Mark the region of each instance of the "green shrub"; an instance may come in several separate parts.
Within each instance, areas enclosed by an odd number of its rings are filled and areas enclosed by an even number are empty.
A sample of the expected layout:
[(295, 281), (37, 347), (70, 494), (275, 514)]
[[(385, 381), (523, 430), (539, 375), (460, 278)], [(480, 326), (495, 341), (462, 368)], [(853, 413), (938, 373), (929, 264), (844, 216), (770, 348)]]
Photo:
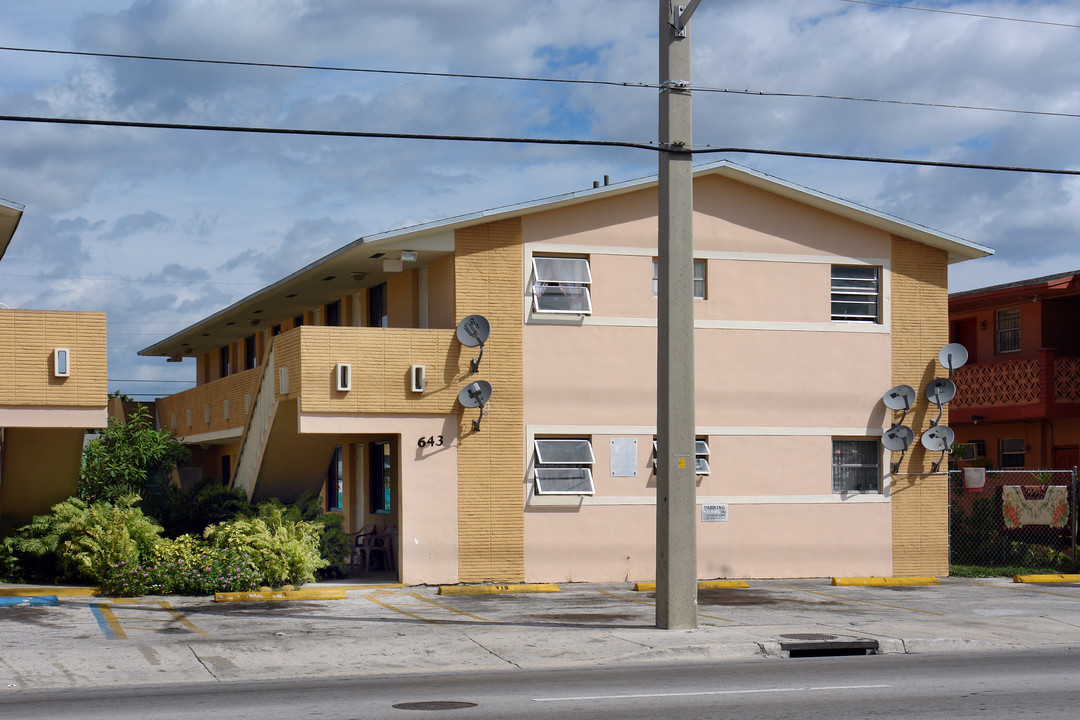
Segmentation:
[(314, 523), (284, 519), (285, 509), (280, 503), (267, 503), (260, 506), (256, 517), (237, 519), (207, 527), (205, 537), (211, 546), (235, 552), (248, 552), (256, 568), (271, 586), (290, 584), (298, 586), (315, 580), (315, 572), (328, 564), (319, 554), (320, 527)]
[(113, 597), (127, 597), (159, 594), (182, 595), (208, 595), (218, 592), (235, 592), (255, 590), (265, 583), (265, 578), (255, 567), (253, 559), (247, 552), (215, 548), (193, 536), (188, 535), (173, 539), (165, 539), (155, 545), (151, 561), (143, 563), (120, 563), (110, 568), (99, 588), (102, 595)]
[(87, 443), (83, 451), (82, 467), (76, 487), (76, 496), (89, 502), (116, 500), (125, 495), (134, 494), (147, 498), (151, 514), (157, 515), (157, 509), (168, 504), (167, 494), (171, 485), (171, 472), (176, 463), (190, 457), (190, 451), (170, 430), (156, 430), (149, 409), (139, 405), (129, 416), (126, 423), (112, 420), (97, 438)]
[(95, 584), (101, 581), (111, 567), (122, 562), (134, 563), (151, 556), (153, 547), (160, 539), (161, 528), (137, 508), (138, 496), (130, 495), (119, 498), (115, 504), (100, 502), (90, 504), (74, 497), (53, 506), (51, 514), (35, 516), (29, 524), (16, 531), (4, 541), (4, 559), (0, 564), (10, 579), (34, 582), (74, 581)]
[[(341, 513), (326, 513), (323, 509), (323, 502), (319, 495), (305, 493), (296, 502), (286, 507), (283, 517), (287, 520), (312, 522), (320, 526), (319, 555), (327, 564), (317, 572), (318, 579), (329, 579), (347, 576), (349, 557), (352, 549), (349, 538), (343, 527), (344, 517)], [(278, 501), (269, 501), (270, 506)]]
[(215, 478), (209, 476), (186, 491), (175, 489), (171, 494), (170, 504), (164, 517), (160, 517), (167, 537), (177, 537), (188, 534), (201, 535), (208, 526), (241, 517), (251, 516), (256, 510), (249, 504), (245, 492), (239, 488), (228, 489)]

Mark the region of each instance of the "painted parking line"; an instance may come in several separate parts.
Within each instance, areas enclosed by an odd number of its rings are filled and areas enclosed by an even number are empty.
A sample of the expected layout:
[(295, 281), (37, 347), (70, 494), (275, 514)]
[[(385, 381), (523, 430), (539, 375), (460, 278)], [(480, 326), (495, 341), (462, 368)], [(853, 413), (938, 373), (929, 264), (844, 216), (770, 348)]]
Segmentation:
[(945, 614), (937, 612), (903, 606), (853, 598), (841, 595), (816, 591), (802, 589), (789, 586), (779, 586), (786, 589), (802, 593), (808, 593), (841, 600), (848, 602), (872, 604), (884, 607), (940, 616), (945, 616)]
[(137, 601), (114, 600), (107, 603), (94, 603), (89, 606), (103, 633), (110, 639), (128, 639), (128, 631), (174, 632), (178, 631), (195, 633), (204, 637), (210, 637), (207, 633), (200, 629), (167, 601), (157, 601), (147, 604)]
[(371, 602), (414, 619), (433, 624), (454, 623), (462, 623), (476, 621), (497, 624), (495, 621), (454, 608), (450, 606), (424, 597), (418, 593), (377, 590), (361, 596)]
[(1007, 591), (1046, 594), (1063, 597), (1080, 598), (1080, 594), (1057, 592), (1032, 587), (1028, 584), (1020, 583), (1015, 583), (1007, 585), (1001, 585), (986, 583), (982, 583), (971, 581), (961, 581), (965, 584), (974, 585), (982, 587), (1000, 588)]
[[(655, 602), (650, 602), (646, 600), (642, 600), (636, 597), (628, 597), (604, 590), (599, 590), (598, 592), (616, 599), (637, 604), (645, 605), (649, 607), (655, 607)], [(701, 617), (729, 622), (736, 622), (735, 620), (728, 618), (703, 613), (699, 611), (697, 614)]]

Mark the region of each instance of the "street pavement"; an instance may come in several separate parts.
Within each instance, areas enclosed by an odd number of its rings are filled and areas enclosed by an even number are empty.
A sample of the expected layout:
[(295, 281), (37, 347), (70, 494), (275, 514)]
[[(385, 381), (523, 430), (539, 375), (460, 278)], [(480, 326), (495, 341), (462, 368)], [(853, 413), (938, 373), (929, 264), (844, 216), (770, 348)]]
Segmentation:
[[(635, 591), (631, 585), (563, 584), (560, 592), (438, 595), (438, 588), (319, 583), (307, 587), (345, 589), (346, 599), (263, 602), (216, 602), (210, 597), (149, 597), (124, 600), (65, 594), (62, 588), (40, 588), (32, 593), (56, 597), (56, 604), (27, 604), (10, 598), (0, 605), (0, 691), (217, 681), (221, 682), (450, 671), (567, 668), (639, 663), (749, 660), (770, 661), (788, 657), (784, 643), (811, 641), (827, 649), (841, 642), (876, 640), (879, 653), (916, 653), (1080, 647), (1080, 583), (1022, 584), (1003, 578), (967, 580), (949, 577), (936, 586), (835, 587), (827, 579), (751, 580), (747, 589), (700, 590), (698, 629), (662, 630), (655, 628), (655, 593)], [(0, 585), (0, 599), (19, 591), (19, 586)]]

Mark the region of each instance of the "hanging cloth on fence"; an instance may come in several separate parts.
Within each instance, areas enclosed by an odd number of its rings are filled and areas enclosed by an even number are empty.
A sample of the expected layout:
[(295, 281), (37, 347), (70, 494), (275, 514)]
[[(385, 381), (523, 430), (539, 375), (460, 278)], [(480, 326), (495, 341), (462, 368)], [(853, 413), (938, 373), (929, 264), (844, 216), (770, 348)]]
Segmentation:
[(1069, 516), (1069, 507), (1068, 488), (1063, 486), (1028, 485), (1024, 486), (1002, 486), (1002, 510), (1005, 528), (1010, 530), (1032, 525), (1045, 526), (1057, 529), (1064, 529)]

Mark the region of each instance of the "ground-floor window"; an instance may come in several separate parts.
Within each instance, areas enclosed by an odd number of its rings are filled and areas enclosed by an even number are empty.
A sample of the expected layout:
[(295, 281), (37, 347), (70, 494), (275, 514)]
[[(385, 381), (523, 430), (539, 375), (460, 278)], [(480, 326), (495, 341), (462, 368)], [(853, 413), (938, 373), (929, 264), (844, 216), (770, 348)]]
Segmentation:
[(535, 494), (572, 495), (591, 495), (595, 493), (591, 469), (592, 465), (595, 461), (590, 439), (586, 438), (538, 438), (534, 441), (535, 457)]
[(833, 439), (832, 485), (834, 493), (881, 493), (881, 446), (879, 441), (871, 439)]
[(392, 466), (391, 443), (388, 441), (372, 442), (369, 447), (369, 498), (370, 512), (381, 514), (391, 514)]
[(1026, 463), (1025, 454), (1025, 442), (1023, 438), (1004, 438), (999, 440), (1000, 460), (1000, 467), (1005, 468), (1024, 468)]

